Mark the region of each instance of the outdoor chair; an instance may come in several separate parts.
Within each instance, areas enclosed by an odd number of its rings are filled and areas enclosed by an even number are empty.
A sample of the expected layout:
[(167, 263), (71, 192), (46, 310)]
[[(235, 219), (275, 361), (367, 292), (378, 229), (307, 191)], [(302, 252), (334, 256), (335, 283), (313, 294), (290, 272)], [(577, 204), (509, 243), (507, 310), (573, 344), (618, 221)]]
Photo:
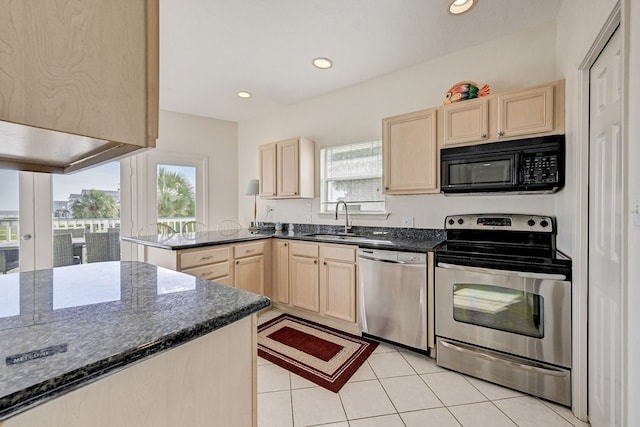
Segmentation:
[(54, 229), (53, 232), (54, 235), (59, 234), (67, 234), (67, 233), (71, 234), (72, 239), (73, 238), (79, 238), (84, 236), (85, 230), (84, 228), (61, 228), (57, 229)]
[(120, 250), (119, 233), (111, 232), (87, 232), (85, 235), (87, 259), (87, 263), (110, 261), (118, 261), (120, 258)]
[(17, 247), (14, 249), (5, 249), (0, 252), (0, 273), (5, 274), (10, 271), (19, 267), (19, 250)]
[(79, 259), (75, 258), (73, 250), (72, 235), (68, 232), (66, 233), (53, 235), (53, 266), (57, 267), (76, 264), (79, 263)]

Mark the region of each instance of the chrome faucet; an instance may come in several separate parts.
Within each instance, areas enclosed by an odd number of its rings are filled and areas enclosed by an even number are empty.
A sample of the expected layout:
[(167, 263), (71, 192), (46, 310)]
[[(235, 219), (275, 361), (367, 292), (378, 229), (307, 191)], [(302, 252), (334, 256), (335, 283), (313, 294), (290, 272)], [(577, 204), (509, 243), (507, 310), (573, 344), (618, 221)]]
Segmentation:
[(338, 211), (340, 204), (344, 204), (345, 218), (345, 225), (344, 231), (345, 235), (351, 228), (349, 224), (348, 212), (348, 208), (346, 202), (343, 200), (339, 200), (336, 204), (335, 218), (337, 221), (338, 217)]

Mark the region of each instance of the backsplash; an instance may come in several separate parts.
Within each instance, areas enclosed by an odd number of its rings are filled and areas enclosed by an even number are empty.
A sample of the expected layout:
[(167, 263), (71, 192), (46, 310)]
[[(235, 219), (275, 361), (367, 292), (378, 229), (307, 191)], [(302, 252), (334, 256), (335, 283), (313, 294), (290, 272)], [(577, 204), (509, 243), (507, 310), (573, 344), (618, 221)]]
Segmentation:
[[(444, 240), (446, 236), (445, 229), (426, 229), (416, 228), (382, 227), (353, 226), (348, 231), (356, 235), (380, 237), (384, 236), (397, 239), (407, 239)], [(344, 226), (336, 225), (297, 223), (290, 224), (284, 223), (282, 226), (282, 234), (287, 234), (292, 224), (295, 234), (300, 234), (337, 233), (344, 232)], [(261, 231), (273, 232), (275, 228), (275, 223), (264, 222), (259, 224)]]

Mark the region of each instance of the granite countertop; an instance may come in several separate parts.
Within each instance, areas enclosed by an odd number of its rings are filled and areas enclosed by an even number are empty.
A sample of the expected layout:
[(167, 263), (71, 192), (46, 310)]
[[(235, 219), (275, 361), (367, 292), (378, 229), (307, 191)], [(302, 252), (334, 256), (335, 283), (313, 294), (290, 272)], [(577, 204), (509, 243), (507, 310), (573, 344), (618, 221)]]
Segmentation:
[(122, 261), (69, 266), (0, 276), (0, 347), (3, 361), (0, 371), (0, 421), (31, 407), (79, 387), (103, 375), (125, 368), (128, 364), (196, 338), (236, 321), (270, 305), (269, 298), (144, 263)]
[(352, 227), (351, 234), (368, 238), (356, 241), (340, 240), (328, 240), (314, 236), (314, 234), (331, 233), (339, 233), (343, 227), (303, 224), (295, 224), (295, 233), (289, 233), (286, 229), (282, 232), (264, 231), (255, 233), (245, 229), (237, 230), (221, 233), (213, 231), (190, 233), (178, 233), (173, 235), (161, 236), (122, 237), (122, 240), (144, 245), (173, 250), (187, 249), (246, 241), (276, 238), (307, 241), (321, 243), (332, 243), (356, 245), (363, 248), (421, 252), (429, 252), (437, 245), (446, 239), (444, 230), (434, 229), (393, 228), (371, 227)]

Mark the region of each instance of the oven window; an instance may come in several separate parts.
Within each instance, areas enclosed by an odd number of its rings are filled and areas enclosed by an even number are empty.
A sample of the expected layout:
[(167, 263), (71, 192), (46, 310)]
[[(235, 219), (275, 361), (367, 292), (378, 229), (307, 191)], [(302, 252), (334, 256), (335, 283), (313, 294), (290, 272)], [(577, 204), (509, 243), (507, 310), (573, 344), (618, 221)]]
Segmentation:
[(543, 324), (543, 297), (536, 294), (496, 286), (480, 284), (456, 284), (453, 291), (454, 311), (454, 319), (457, 321), (542, 339), (544, 335)]
[(452, 185), (490, 184), (508, 184), (512, 182), (512, 163), (511, 159), (502, 159), (498, 160), (492, 160), (473, 162), (450, 163), (448, 166), (449, 184)]

